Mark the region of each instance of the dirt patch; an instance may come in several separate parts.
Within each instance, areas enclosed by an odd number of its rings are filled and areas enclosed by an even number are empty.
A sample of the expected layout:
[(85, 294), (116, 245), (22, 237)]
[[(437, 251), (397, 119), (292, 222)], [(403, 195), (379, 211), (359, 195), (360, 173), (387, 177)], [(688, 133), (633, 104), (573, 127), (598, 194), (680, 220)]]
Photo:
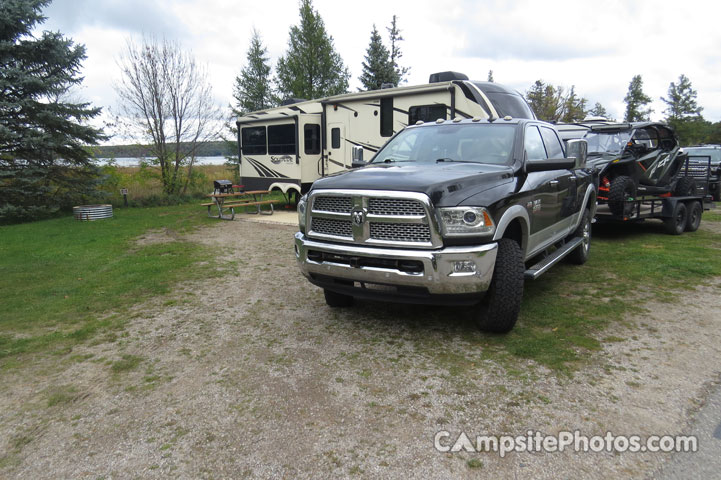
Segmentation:
[(646, 313), (625, 320), (625, 331), (605, 331), (604, 349), (570, 379), (527, 361), (500, 362), (477, 345), (484, 335), (450, 309), (363, 302), (348, 310), (329, 310), (320, 291), (300, 276), (293, 256), (292, 227), (235, 221), (203, 229), (183, 238), (216, 247), (222, 261), (236, 262), (235, 272), (207, 283), (181, 285), (172, 296), (134, 307), (129, 328), (114, 341), (83, 346), (61, 358), (28, 360), (27, 365), (4, 374), (0, 390), (0, 476), (10, 478), (173, 477), (331, 478), (355, 475), (364, 478), (474, 478), (478, 475), (503, 478), (637, 478), (652, 473), (667, 458), (662, 454), (546, 454), (440, 453), (432, 447), (435, 433), (446, 430), (452, 439), (464, 431), (469, 435), (525, 435), (529, 429), (549, 433), (578, 430), (585, 434), (675, 434), (685, 431), (689, 413), (702, 403), (708, 383), (721, 373), (715, 359), (721, 349), (720, 282), (677, 293), (677, 302), (648, 304)]

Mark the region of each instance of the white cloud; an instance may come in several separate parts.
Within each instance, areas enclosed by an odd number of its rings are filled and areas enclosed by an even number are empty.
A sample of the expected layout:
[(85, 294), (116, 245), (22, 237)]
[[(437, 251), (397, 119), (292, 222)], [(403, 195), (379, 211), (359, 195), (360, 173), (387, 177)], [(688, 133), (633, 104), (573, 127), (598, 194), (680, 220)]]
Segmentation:
[[(659, 97), (666, 96), (668, 85), (682, 73), (690, 77), (707, 120), (721, 121), (721, 52), (721, 30), (715, 25), (721, 13), (719, 4), (697, 0), (679, 2), (667, 0), (612, 1), (562, 0), (553, 2), (493, 0), (364, 0), (361, 4), (324, 0), (314, 0), (314, 6), (321, 14), (327, 30), (352, 74), (351, 90), (357, 90), (361, 66), (374, 22), (383, 36), (395, 13), (404, 37), (402, 64), (411, 67), (408, 84), (427, 83), (429, 73), (447, 70), (461, 71), (474, 79), (484, 80), (491, 68), (497, 81), (525, 92), (536, 79), (568, 87), (575, 85), (578, 93), (593, 102), (599, 101), (617, 118), (623, 117), (623, 98), (633, 75), (642, 74), (645, 92), (654, 99), (654, 119), (662, 119), (664, 106)], [(299, 22), (298, 0), (176, 0), (163, 2), (150, 0), (56, 0), (45, 12), (49, 19), (44, 28), (59, 30), (87, 47), (88, 58), (84, 65), (84, 92), (95, 105), (108, 106), (116, 101), (111, 81), (118, 75), (115, 59), (123, 49), (127, 36), (148, 33), (175, 38), (207, 66), (219, 103), (226, 105), (231, 102), (232, 83), (244, 63), (252, 28), (259, 30), (273, 63), (286, 51), (289, 27)]]

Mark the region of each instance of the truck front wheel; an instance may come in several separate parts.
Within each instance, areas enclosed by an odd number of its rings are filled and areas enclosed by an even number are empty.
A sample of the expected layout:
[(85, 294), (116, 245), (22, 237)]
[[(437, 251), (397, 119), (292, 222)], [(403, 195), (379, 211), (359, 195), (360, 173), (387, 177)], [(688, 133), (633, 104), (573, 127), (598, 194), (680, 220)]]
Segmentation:
[(474, 313), (476, 323), (481, 330), (489, 332), (502, 333), (510, 331), (515, 324), (520, 311), (524, 285), (524, 264), (522, 251), (518, 243), (509, 239), (501, 239), (498, 243), (497, 256), (490, 286), (484, 297), (478, 305)]

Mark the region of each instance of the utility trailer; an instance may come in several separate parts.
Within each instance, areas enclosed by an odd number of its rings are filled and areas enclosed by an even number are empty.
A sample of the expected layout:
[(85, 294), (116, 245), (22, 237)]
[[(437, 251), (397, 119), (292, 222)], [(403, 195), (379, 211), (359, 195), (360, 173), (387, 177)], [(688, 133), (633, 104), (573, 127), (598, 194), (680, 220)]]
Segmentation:
[(666, 233), (673, 235), (679, 235), (687, 231), (693, 232), (699, 228), (704, 210), (708, 210), (713, 207), (712, 198), (709, 189), (709, 183), (712, 167), (710, 157), (705, 165), (699, 161), (699, 156), (686, 158), (684, 166), (679, 173), (680, 179), (690, 183), (692, 187), (689, 191), (689, 195), (674, 195), (670, 193), (659, 195), (641, 195), (634, 198), (626, 198), (623, 215), (618, 215), (611, 212), (608, 199), (599, 196), (595, 220), (600, 223), (627, 222), (641, 222), (647, 219), (658, 219), (663, 221)]

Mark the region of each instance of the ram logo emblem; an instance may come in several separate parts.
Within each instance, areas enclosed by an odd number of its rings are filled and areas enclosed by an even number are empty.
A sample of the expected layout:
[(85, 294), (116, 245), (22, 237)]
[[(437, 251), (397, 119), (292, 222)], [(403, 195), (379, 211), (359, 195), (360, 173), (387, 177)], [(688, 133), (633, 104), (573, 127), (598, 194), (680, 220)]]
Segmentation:
[(352, 212), (352, 221), (353, 225), (357, 226), (361, 226), (364, 222), (365, 220), (365, 216), (364, 211), (360, 210), (357, 210)]

